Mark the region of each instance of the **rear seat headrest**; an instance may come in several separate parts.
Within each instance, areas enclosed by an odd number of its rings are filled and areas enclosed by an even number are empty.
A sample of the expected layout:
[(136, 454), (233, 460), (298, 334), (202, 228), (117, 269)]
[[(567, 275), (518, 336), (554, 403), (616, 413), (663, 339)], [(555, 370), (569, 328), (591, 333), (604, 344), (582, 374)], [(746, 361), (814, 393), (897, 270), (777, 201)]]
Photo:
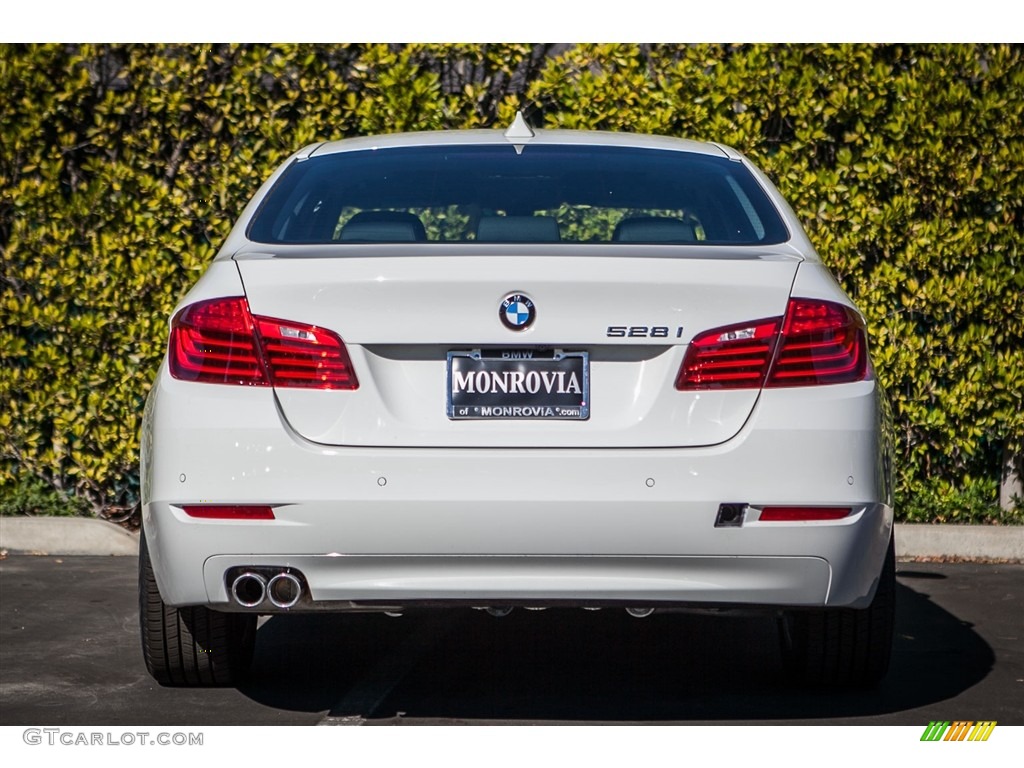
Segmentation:
[(416, 215), (407, 212), (383, 210), (379, 211), (363, 211), (354, 215), (342, 228), (339, 239), (343, 241), (402, 242), (423, 241), (427, 239), (423, 223)]
[(613, 241), (628, 242), (696, 242), (694, 227), (689, 223), (678, 219), (666, 217), (639, 217), (624, 219), (617, 224), (612, 237)]

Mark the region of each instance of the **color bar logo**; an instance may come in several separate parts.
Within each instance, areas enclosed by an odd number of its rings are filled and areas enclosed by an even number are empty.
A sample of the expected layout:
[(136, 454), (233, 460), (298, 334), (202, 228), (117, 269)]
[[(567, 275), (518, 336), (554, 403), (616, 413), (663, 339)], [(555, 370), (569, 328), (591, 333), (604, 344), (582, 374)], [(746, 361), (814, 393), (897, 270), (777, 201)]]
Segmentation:
[(981, 721), (977, 722), (969, 721), (931, 721), (926, 728), (920, 740), (925, 741), (987, 741), (996, 725), (996, 721)]

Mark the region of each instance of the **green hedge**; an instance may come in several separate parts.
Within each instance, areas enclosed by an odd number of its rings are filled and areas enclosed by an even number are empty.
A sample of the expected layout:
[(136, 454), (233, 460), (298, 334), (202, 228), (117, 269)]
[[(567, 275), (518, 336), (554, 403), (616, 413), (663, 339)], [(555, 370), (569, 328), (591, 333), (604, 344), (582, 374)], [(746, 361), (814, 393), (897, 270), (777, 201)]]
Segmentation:
[(0, 318), (0, 496), (33, 498), (43, 487), (74, 497), (99, 515), (131, 514), (138, 506), (138, 433), (143, 401), (164, 347), (167, 314), (208, 263), (244, 203), (266, 175), (293, 150), (311, 141), (380, 132), (506, 125), (520, 106), (536, 125), (648, 132), (724, 142), (743, 151), (768, 172), (791, 202), (823, 257), (870, 319), (877, 373), (891, 394), (899, 428), (899, 513), (906, 519), (1024, 521), (1024, 511), (1000, 513), (994, 502), (1004, 451), (1024, 455), (1024, 275), (1021, 246), (1024, 224), (1024, 51), (1013, 46), (321, 45), (0, 46)]

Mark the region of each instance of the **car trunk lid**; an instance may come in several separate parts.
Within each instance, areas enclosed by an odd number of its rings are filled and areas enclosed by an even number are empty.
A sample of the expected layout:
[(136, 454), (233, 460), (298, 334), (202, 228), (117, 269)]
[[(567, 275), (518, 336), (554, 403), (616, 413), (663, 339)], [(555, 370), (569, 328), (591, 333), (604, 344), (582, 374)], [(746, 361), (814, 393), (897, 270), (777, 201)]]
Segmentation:
[[(341, 258), (329, 247), (294, 247), (274, 253), (253, 250), (235, 256), (253, 314), (312, 324), (334, 331), (345, 341), (360, 385), (355, 392), (277, 387), (275, 391), (283, 417), (302, 438), (322, 444), (359, 446), (532, 447), (661, 447), (711, 445), (730, 439), (742, 428), (757, 400), (759, 390), (679, 392), (673, 386), (688, 342), (704, 330), (784, 314), (799, 260), (783, 247), (771, 249), (704, 247), (685, 248), (609, 246), (537, 253), (525, 247), (444, 247), (438, 243), (411, 253), (399, 247), (369, 246)], [(459, 418), (452, 411), (449, 355), (525, 359), (584, 353), (589, 387), (585, 418)], [(533, 305), (534, 318), (525, 330), (512, 330), (500, 317), (510, 296), (525, 296)]]

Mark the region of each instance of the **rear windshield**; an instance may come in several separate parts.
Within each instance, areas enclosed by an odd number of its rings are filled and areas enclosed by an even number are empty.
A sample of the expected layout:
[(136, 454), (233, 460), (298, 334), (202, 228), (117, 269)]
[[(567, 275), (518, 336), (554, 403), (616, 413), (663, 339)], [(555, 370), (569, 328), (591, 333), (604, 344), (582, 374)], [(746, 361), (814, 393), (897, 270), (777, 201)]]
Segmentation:
[(720, 157), (676, 151), (601, 146), (527, 145), (520, 154), (511, 144), (385, 148), (336, 153), (292, 163), (271, 191), (249, 227), (249, 239), (262, 243), (301, 244), (397, 242), (632, 243), (754, 245), (784, 242), (789, 235), (780, 217), (761, 187), (742, 164)]

